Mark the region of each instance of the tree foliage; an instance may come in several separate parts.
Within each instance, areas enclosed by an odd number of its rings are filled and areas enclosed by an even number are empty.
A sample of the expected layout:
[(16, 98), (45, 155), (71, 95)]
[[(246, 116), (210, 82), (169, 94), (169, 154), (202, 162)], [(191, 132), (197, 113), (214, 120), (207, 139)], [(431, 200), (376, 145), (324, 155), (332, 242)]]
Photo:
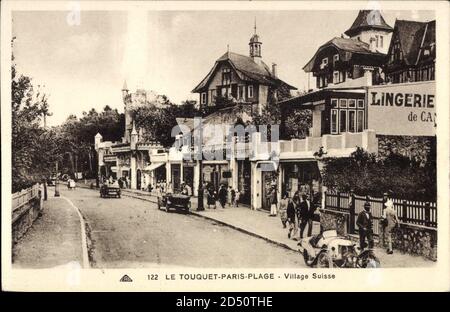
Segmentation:
[(48, 109), (48, 96), (42, 92), (40, 86), (33, 86), (31, 78), (17, 72), (14, 60), (14, 55), (12, 55), (11, 80), (11, 110), (12, 116), (11, 123), (12, 146), (11, 144), (12, 160), (12, 191), (15, 192), (23, 188), (28, 187), (34, 183), (42, 180), (49, 171), (49, 165), (56, 157), (52, 150), (52, 147), (45, 143), (55, 135), (55, 133), (47, 130), (41, 125), (43, 117), (50, 115)]
[(187, 100), (180, 105), (178, 105), (171, 103), (167, 103), (164, 105), (156, 105), (156, 103), (149, 102), (145, 105), (141, 105), (133, 109), (132, 112), (137, 128), (143, 128), (144, 141), (157, 141), (165, 147), (171, 146), (175, 139), (171, 136), (172, 130), (177, 124), (176, 118), (181, 117), (188, 118), (192, 118), (196, 116), (200, 116), (200, 112), (196, 107), (196, 102)]
[(407, 157), (393, 153), (384, 159), (378, 159), (374, 154), (370, 154), (359, 147), (349, 158), (333, 158), (325, 159), (325, 164), (322, 176), (324, 185), (331, 189), (344, 192), (348, 192), (352, 191), (357, 194), (377, 197), (381, 197), (383, 193), (389, 190), (393, 191), (395, 197), (414, 200), (432, 201), (436, 201), (436, 188), (437, 184), (436, 177), (435, 157), (430, 153), (428, 163), (424, 166)]

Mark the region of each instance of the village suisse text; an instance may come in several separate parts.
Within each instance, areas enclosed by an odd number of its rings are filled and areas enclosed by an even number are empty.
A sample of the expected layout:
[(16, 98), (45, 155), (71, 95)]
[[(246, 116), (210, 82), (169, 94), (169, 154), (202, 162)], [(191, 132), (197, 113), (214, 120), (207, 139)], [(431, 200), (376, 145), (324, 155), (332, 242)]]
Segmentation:
[[(172, 273), (173, 274), (165, 274), (165, 280), (182, 280), (186, 281), (191, 280), (273, 280), (277, 279), (296, 280), (300, 280), (300, 281), (312, 279), (313, 280), (317, 280), (321, 279), (326, 280), (333, 280), (336, 278), (335, 274), (315, 273), (310, 274), (288, 273), (279, 274), (269, 273), (228, 273), (230, 274), (222, 273), (198, 273), (194, 274), (184, 273), (180, 273), (176, 274)], [(159, 280), (159, 274), (148, 275), (148, 280)]]

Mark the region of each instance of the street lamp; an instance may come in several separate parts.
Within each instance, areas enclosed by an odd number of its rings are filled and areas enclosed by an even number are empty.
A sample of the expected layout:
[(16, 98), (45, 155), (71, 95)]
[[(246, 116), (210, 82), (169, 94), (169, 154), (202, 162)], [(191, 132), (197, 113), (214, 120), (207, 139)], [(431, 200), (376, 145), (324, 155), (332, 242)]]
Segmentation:
[(202, 126), (202, 122), (200, 122), (199, 133), (199, 140), (197, 158), (197, 164), (199, 167), (199, 177), (198, 194), (198, 198), (197, 211), (204, 211), (205, 209), (203, 203), (203, 193), (204, 195), (203, 186), (203, 172), (202, 165), (203, 155), (202, 151), (203, 137), (202, 135), (203, 131)]
[(56, 161), (56, 173), (55, 177), (56, 175), (55, 182), (55, 191), (54, 196), (56, 197), (60, 197), (59, 189), (58, 178), (58, 161)]

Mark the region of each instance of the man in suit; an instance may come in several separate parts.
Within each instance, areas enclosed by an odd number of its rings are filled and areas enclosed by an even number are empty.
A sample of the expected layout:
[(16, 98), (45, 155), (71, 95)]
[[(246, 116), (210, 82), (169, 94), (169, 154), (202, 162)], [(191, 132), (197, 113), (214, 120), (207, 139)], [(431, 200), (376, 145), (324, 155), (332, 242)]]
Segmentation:
[(360, 246), (361, 250), (365, 249), (366, 245), (365, 241), (367, 237), (369, 250), (370, 249), (374, 248), (373, 231), (373, 217), (370, 211), (371, 206), (369, 202), (364, 203), (364, 211), (361, 211), (359, 214), (356, 222), (359, 230)]
[(308, 231), (308, 236), (311, 236), (312, 226), (312, 218), (310, 209), (313, 209), (311, 208), (311, 204), (307, 199), (307, 197), (304, 193), (302, 196), (302, 201), (299, 206), (299, 213), (300, 221), (299, 219), (300, 225), (300, 238), (304, 238), (303, 237), (304, 230), (307, 224), (311, 223), (311, 227), (310, 225)]

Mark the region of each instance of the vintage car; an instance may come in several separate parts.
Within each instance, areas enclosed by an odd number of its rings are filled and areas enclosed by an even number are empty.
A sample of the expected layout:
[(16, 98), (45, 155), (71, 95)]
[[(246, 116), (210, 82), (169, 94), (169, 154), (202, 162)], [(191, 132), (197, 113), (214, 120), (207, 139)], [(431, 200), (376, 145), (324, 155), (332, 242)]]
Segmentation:
[(121, 196), (121, 191), (119, 186), (117, 185), (111, 184), (113, 185), (103, 184), (100, 188), (100, 197), (104, 198), (109, 197), (115, 197), (120, 198)]
[(189, 210), (191, 206), (190, 200), (190, 196), (186, 195), (179, 194), (165, 193), (166, 194), (161, 194), (158, 198), (157, 205), (158, 203), (158, 209), (163, 209), (167, 212), (169, 212), (171, 208), (172, 209), (181, 210), (187, 213)]

